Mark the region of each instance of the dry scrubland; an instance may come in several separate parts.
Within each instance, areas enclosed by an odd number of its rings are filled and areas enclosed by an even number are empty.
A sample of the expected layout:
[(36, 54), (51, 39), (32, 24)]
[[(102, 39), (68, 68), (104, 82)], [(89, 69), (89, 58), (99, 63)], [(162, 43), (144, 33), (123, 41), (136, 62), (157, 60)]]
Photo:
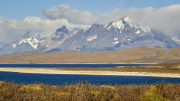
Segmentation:
[(174, 84), (168, 83), (170, 84), (164, 84), (163, 81), (161, 83), (152, 85), (146, 85), (148, 84), (138, 86), (133, 84), (126, 86), (128, 85), (117, 85), (113, 86), (109, 85), (92, 85), (87, 82), (84, 85), (82, 82), (72, 85), (55, 86), (46, 84), (37, 84), (39, 83), (34, 84), (30, 84), (26, 85), (22, 84), (16, 84), (8, 82), (4, 82), (0, 81), (0, 100), (3, 101), (58, 101), (109, 101), (179, 101), (180, 99), (180, 84)]
[(46, 53), (38, 51), (34, 51), (22, 53), (9, 54), (5, 54), (0, 56), (0, 63), (164, 63), (162, 62), (175, 63), (180, 62), (180, 48), (173, 48), (168, 50), (164, 50), (160, 48), (154, 48), (156, 49), (144, 47), (139, 47), (141, 48), (124, 49), (124, 50), (114, 51), (110, 51), (90, 52), (85, 52), (71, 51), (69, 50), (56, 52), (50, 53)]

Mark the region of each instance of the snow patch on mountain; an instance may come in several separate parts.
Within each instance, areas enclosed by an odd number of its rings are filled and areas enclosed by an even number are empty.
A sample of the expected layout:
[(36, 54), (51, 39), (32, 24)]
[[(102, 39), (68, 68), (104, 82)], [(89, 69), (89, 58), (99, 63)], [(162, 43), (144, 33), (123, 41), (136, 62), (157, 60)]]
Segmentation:
[(118, 40), (118, 38), (114, 38), (114, 40)]
[(150, 31), (150, 27), (149, 26), (139, 25), (139, 26), (143, 31), (147, 33), (147, 32), (152, 33)]
[(119, 43), (119, 41), (115, 41), (114, 43), (113, 41), (113, 45), (117, 45), (115, 44)]
[(117, 20), (110, 23), (112, 24), (108, 24), (104, 25), (104, 28), (107, 28), (109, 31), (112, 27), (115, 28), (115, 30), (118, 29), (124, 29), (124, 24), (121, 18), (120, 20)]
[(135, 29), (141, 28), (142, 30), (143, 31), (147, 33), (148, 31), (150, 34), (150, 29), (152, 29), (148, 26), (146, 26), (140, 23), (138, 23), (134, 21), (132, 21), (129, 17), (125, 17), (124, 20), (127, 24), (129, 24), (131, 28), (137, 28)]
[(87, 28), (82, 31), (85, 32), (92, 26), (88, 26)]
[[(29, 44), (35, 49), (37, 49), (37, 48), (39, 41), (35, 38), (28, 38), (26, 39)], [(44, 41), (44, 40), (43, 39), (43, 41)]]
[[(112, 22), (108, 24), (104, 25), (104, 29), (105, 28), (109, 30), (113, 27), (114, 28), (116, 29), (114, 30), (119, 29), (121, 34), (121, 30), (125, 28), (126, 25), (124, 24), (126, 23), (132, 28), (138, 29), (139, 30), (135, 33), (138, 34), (140, 33), (140, 29), (146, 33), (152, 33), (150, 31), (151, 27), (150, 27), (146, 25), (146, 26), (140, 23), (138, 23), (132, 20), (127, 16), (128, 17), (124, 17)], [(128, 30), (128, 27), (126, 27), (126, 30)]]
[(128, 41), (132, 41), (133, 40), (129, 38)]
[(127, 36), (128, 38), (128, 36), (124, 34), (126, 38)]
[[(112, 26), (119, 29), (123, 29), (124, 27), (124, 23), (123, 25), (122, 20), (116, 20), (118, 21), (114, 21), (112, 24)], [(111, 27), (111, 26), (110, 25), (110, 27)]]
[[(45, 39), (41, 39), (43, 38), (39, 35), (38, 36), (36, 35), (25, 35), (28, 37), (25, 37), (21, 38), (18, 42), (14, 43), (11, 45), (13, 48), (14, 49), (17, 45), (21, 45), (21, 44), (25, 43), (29, 43), (34, 49), (37, 49), (38, 44), (44, 41), (45, 41)], [(20, 47), (21, 47), (22, 46), (20, 46)]]
[(19, 44), (26, 43), (26, 39), (21, 39), (18, 44), (21, 45)]
[(12, 44), (11, 47), (12, 45), (13, 49), (16, 47), (16, 44)]
[(105, 28), (109, 25), (107, 24), (103, 26), (105, 27), (103, 28)]
[(154, 36), (151, 32), (151, 36), (154, 37)]
[(180, 42), (180, 41), (177, 36), (176, 36), (171, 39), (177, 42)]
[(131, 28), (137, 28), (135, 29), (139, 28), (137, 23), (133, 21), (128, 17), (125, 17), (124, 20), (127, 24), (129, 24)]
[(92, 40), (97, 38), (97, 35), (96, 34), (92, 36), (90, 36), (87, 38), (85, 39), (88, 41), (92, 41)]
[(134, 33), (138, 34), (140, 33), (140, 30), (139, 30)]

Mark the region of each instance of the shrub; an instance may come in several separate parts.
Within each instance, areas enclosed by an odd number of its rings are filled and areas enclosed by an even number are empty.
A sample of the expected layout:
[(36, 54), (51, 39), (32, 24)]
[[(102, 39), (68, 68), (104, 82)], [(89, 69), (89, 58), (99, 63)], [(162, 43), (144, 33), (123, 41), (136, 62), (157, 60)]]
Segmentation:
[(35, 92), (37, 92), (41, 91), (41, 89), (40, 85), (24, 85), (21, 89), (20, 87), (20, 91), (24, 93), (26, 93), (30, 91), (31, 90)]
[(65, 85), (61, 86), (57, 85), (56, 86), (48, 84), (30, 84), (26, 85), (22, 84), (16, 84), (9, 82), (0, 82), (0, 101), (142, 101), (176, 101), (176, 99), (179, 99), (180, 93), (180, 84), (166, 84), (142, 85), (138, 86), (133, 84), (131, 85), (114, 85), (116, 86), (104, 85), (101, 86), (97, 85), (92, 85), (87, 82), (86, 83), (86, 84), (81, 83), (81, 82), (74, 85)]
[[(144, 94), (140, 96), (143, 100), (144, 101), (169, 101), (169, 100), (154, 92), (157, 90), (156, 87), (152, 85), (151, 87), (150, 85), (150, 90), (145, 93)], [(161, 85), (160, 83), (159, 85)]]
[(169, 100), (156, 93), (146, 93), (141, 96), (141, 97), (143, 101), (169, 101)]

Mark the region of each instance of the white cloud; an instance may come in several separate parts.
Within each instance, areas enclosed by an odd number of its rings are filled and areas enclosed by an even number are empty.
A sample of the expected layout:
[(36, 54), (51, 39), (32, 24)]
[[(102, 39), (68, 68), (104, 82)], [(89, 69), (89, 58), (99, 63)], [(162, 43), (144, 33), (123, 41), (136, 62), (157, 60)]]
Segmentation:
[(65, 11), (69, 9), (69, 5), (67, 4), (68, 5), (64, 4), (60, 4), (62, 5), (55, 6), (54, 5), (51, 9), (47, 10), (44, 8), (42, 11), (42, 12), (47, 18), (55, 20), (56, 19), (61, 18), (65, 18), (66, 16)]
[[(44, 9), (43, 8), (43, 13), (47, 18), (52, 19), (60, 19), (62, 18), (67, 19), (68, 22), (78, 24), (89, 24), (98, 23), (105, 24), (112, 21), (116, 20), (124, 16), (128, 16), (138, 22), (140, 22), (153, 27), (159, 29), (166, 34), (171, 35), (179, 34), (180, 32), (179, 25), (180, 27), (180, 6), (179, 4), (161, 8), (155, 9), (151, 7), (145, 8), (140, 8), (142, 9), (132, 7), (132, 8), (124, 10), (115, 9), (115, 10), (110, 13), (98, 14), (100, 15), (94, 16), (90, 13), (92, 12), (87, 11), (79, 12), (76, 10), (69, 10), (69, 5), (61, 4), (63, 5), (56, 6), (49, 9), (48, 10)], [(68, 6), (67, 9), (64, 9), (65, 6)]]
[[(176, 5), (172, 5), (170, 6), (157, 9), (155, 9), (151, 7), (141, 9), (133, 8), (133, 7), (129, 9), (125, 10), (121, 10), (117, 9), (115, 10), (111, 13), (105, 15), (105, 17), (101, 17), (101, 22), (104, 23), (109, 23), (107, 22), (102, 22), (104, 21), (108, 21), (118, 19), (118, 17), (127, 16), (131, 16), (129, 17), (135, 20), (135, 21), (140, 22), (153, 27), (158, 29), (162, 31), (162, 32), (171, 36), (178, 35), (180, 35), (180, 28), (179, 30), (180, 22), (180, 5), (178, 4)], [(103, 16), (102, 14), (101, 16)], [(105, 19), (102, 19), (103, 18)]]
[(84, 11), (80, 12), (77, 10), (70, 10), (70, 9), (69, 5), (63, 4), (62, 4), (58, 6), (55, 6), (49, 9), (45, 9), (45, 7), (42, 11), (43, 15), (47, 17), (49, 19), (42, 19), (38, 17), (26, 17), (25, 19), (19, 20), (11, 20), (7, 19), (4, 17), (0, 17), (0, 47), (5, 44), (7, 44), (11, 43), (15, 41), (28, 31), (29, 31), (33, 34), (40, 34), (44, 36), (50, 36), (56, 29), (61, 27), (62, 25), (66, 25), (67, 28), (71, 29), (76, 27), (83, 28), (88, 27), (86, 26), (94, 23), (98, 23), (105, 24), (118, 19), (124, 16), (128, 16), (138, 22), (140, 22), (151, 26), (155, 28), (159, 29), (166, 34), (173, 36), (174, 35), (179, 35), (180, 38), (180, 27), (179, 29), (180, 23), (180, 5), (178, 4), (160, 8), (156, 9), (151, 7), (145, 8), (141, 8), (141, 9), (133, 7), (125, 10), (122, 10), (116, 9), (110, 13), (105, 13), (94, 16), (91, 12), (87, 11)]
[(15, 41), (21, 37), (28, 31), (33, 34), (41, 34), (43, 36), (49, 36), (55, 32), (57, 28), (59, 28), (65, 24), (68, 29), (72, 29), (76, 27), (83, 28), (85, 28), (89, 25), (75, 24), (69, 23), (66, 19), (62, 19), (52, 20), (49, 19), (45, 20), (38, 17), (26, 17), (25, 19), (21, 20), (9, 20), (4, 17), (0, 17), (0, 47), (1, 47), (5, 44), (9, 44)]
[(69, 23), (82, 24), (91, 24), (96, 22), (97, 20), (96, 21), (94, 16), (92, 16), (91, 12), (87, 11), (84, 11), (80, 12), (77, 10), (69, 10), (69, 5), (64, 4), (60, 4), (62, 5), (54, 6), (51, 8), (47, 10), (45, 8), (42, 10), (42, 14), (48, 18), (52, 20), (60, 19), (64, 19), (64, 18), (68, 20)]

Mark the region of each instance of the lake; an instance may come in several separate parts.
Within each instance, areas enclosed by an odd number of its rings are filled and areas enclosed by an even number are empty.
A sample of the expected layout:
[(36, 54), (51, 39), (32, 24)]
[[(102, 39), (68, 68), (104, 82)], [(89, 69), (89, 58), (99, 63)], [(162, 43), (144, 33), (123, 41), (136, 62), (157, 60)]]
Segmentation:
[[(154, 84), (158, 82), (158, 81), (160, 82), (164, 79), (166, 84), (167, 83), (169, 82), (176, 83), (180, 83), (180, 79), (178, 78), (172, 78), (154, 77), (135, 76), (117, 76), (99, 75), (74, 75), (50, 74), (35, 74), (23, 73), (5, 72), (0, 72), (0, 80), (3, 81), (5, 80), (9, 82), (13, 81), (16, 83), (23, 83), (25, 84), (34, 83), (36, 82), (49, 84), (56, 85), (62, 85), (67, 82), (69, 83), (67, 84), (75, 84), (79, 82), (79, 81), (83, 81), (87, 80), (92, 84), (101, 84), (99, 85), (108, 84), (113, 84), (111, 85), (119, 84), (123, 85), (127, 84), (127, 85), (131, 84), (142, 85), (140, 84), (145, 84), (146, 82), (149, 84)], [(144, 64), (0, 64), (0, 67), (83, 67), (97, 67), (95, 68), (101, 67), (105, 67), (124, 66), (129, 66), (146, 65)]]
[(35, 74), (23, 73), (5, 72), (0, 72), (0, 81), (4, 81), (5, 80), (9, 82), (13, 81), (18, 84), (22, 83), (26, 84), (33, 83), (37, 82), (42, 83), (54, 85), (62, 85), (67, 82), (69, 83), (67, 84), (75, 84), (79, 82), (79, 81), (83, 81), (88, 80), (89, 82), (89, 83), (97, 85), (97, 84), (101, 85), (106, 84), (106, 85), (113, 84), (111, 85), (119, 84), (123, 85), (127, 84), (127, 85), (131, 84), (142, 85), (140, 84), (145, 84), (146, 82), (149, 84), (154, 84), (158, 82), (159, 81), (161, 82), (164, 78), (166, 84), (167, 83), (169, 82), (174, 83), (180, 83), (180, 79), (178, 78), (169, 78), (157, 77), (153, 77), (135, 76), (116, 76), (98, 75), (73, 75), (51, 74)]
[(0, 67), (108, 67), (123, 66), (131, 66), (144, 65), (148, 65), (146, 64), (0, 64)]

